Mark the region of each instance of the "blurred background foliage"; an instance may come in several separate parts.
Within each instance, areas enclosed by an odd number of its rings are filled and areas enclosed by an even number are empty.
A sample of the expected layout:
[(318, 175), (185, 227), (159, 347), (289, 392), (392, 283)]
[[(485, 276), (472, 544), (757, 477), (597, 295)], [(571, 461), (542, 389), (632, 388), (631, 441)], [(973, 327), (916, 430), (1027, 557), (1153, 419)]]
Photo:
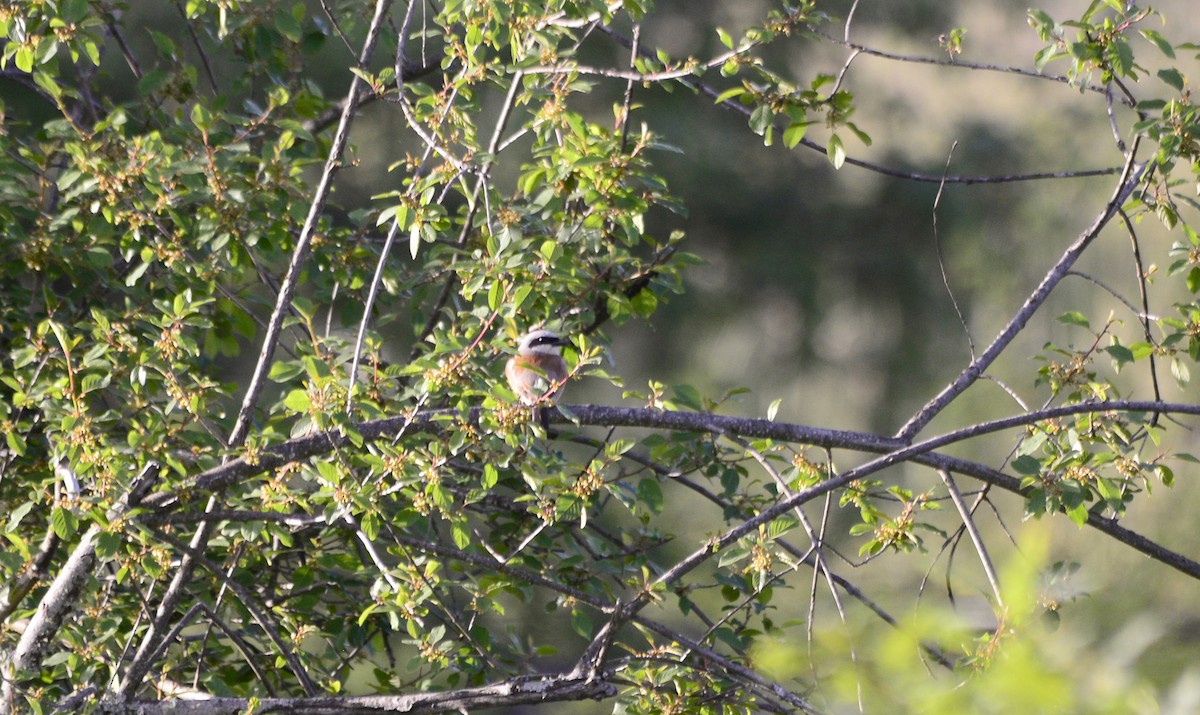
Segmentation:
[[(764, 146), (741, 115), (715, 108), (711, 99), (679, 86), (635, 89), (634, 123), (645, 121), (681, 153), (659, 153), (654, 164), (687, 208), (687, 216), (656, 215), (657, 233), (686, 228), (689, 250), (706, 261), (685, 273), (686, 289), (647, 323), (631, 322), (611, 331), (613, 364), (604, 367), (638, 390), (649, 380), (691, 384), (713, 397), (744, 386), (720, 411), (761, 416), (779, 398), (779, 420), (889, 434), (958, 372), (1010, 317), (1067, 244), (1090, 223), (1115, 184), (1112, 176), (944, 187), (933, 221), (938, 184), (893, 178), (849, 165), (835, 171), (824, 156), (805, 147)], [(994, 175), (1119, 167), (1101, 95), (1050, 81), (942, 66), (902, 63), (862, 54), (847, 69), (843, 86), (855, 95), (855, 121), (873, 140), (869, 147), (848, 136), (848, 155), (874, 164), (926, 174)], [(1044, 543), (1046, 564), (1062, 558), (1082, 562), (1063, 595), (1057, 630), (1032, 621), (1026, 648), (1044, 644), (1048, 651), (1012, 660), (1042, 664), (1069, 688), (1106, 673), (1131, 687), (1109, 703), (1130, 712), (1128, 698), (1160, 699), (1163, 712), (1194, 712), (1200, 702), (1200, 670), (1195, 665), (1200, 609), (1195, 582), (1060, 518), (1042, 520), (1029, 536), (1017, 497), (999, 497), (1005, 523), (1026, 551)], [(830, 0), (819, 7), (836, 19), (824, 31), (839, 37), (851, 5), (856, 6), (849, 40), (890, 53), (946, 58), (938, 38), (963, 28), (961, 61), (1030, 68), (1041, 43), (1027, 21), (1025, 0)], [(919, 568), (911, 558), (883, 559), (854, 577), (886, 607), (904, 613), (915, 606), (918, 583), (929, 574), (921, 600), (931, 613), (947, 613), (946, 571), (953, 569), (954, 608), (969, 629), (991, 618), (971, 553), (952, 560), (933, 541)], [(1135, 318), (1107, 292), (1082, 276), (1064, 282), (993, 372), (1033, 403), (1039, 403), (1034, 359), (1044, 343), (1090, 342), (1091, 335), (1056, 321), (1060, 312), (1086, 304), (1094, 325), (1112, 315), (1132, 325)], [(681, 56), (709, 57), (722, 51), (715, 28), (734, 30), (760, 22), (770, 3), (751, 0), (660, 1), (642, 29), (641, 43)], [(352, 208), (400, 185), (387, 165), (418, 145), (397, 112), (369, 105), (352, 129), (353, 163), (338, 176), (333, 203)], [(1185, 554), (1200, 551), (1200, 532), (1191, 516), (1200, 506), (1196, 475), (1182, 472), (1173, 490), (1142, 500), (1123, 523)], [(773, 44), (767, 54), (777, 70), (800, 77), (840, 71), (850, 51), (832, 42), (798, 36)], [(1114, 224), (1077, 268), (1128, 297), (1137, 296), (1127, 236)], [(847, 631), (860, 649), (911, 653), (914, 644), (866, 626), (868, 615), (852, 609), (848, 627), (832, 625), (818, 632), (817, 649), (845, 652)], [(1018, 408), (994, 384), (978, 384), (927, 430), (1014, 413)], [(127, 26), (175, 32), (182, 20), (173, 3), (134, 1), (125, 10)], [(1200, 41), (1200, 19), (1191, 0), (1168, 0), (1154, 5), (1171, 22), (1164, 30), (1175, 42)], [(35, 121), (53, 111), (11, 83), (2, 89), (8, 114)], [(1144, 250), (1165, 270), (1166, 247), (1177, 238), (1151, 220), (1138, 227)], [(608, 121), (621, 86), (612, 82), (577, 105), (595, 121)], [(571, 402), (618, 403), (621, 392), (596, 380), (571, 385)], [(606, 40), (587, 43), (581, 57), (597, 65), (624, 66), (627, 54)], [(1013, 445), (1010, 436), (970, 443), (971, 459), (997, 463)], [(865, 667), (842, 675), (899, 704), (900, 694)], [(342, 63), (329, 62), (327, 75), (311, 79), (329, 98), (341, 96), (347, 80)], [(1074, 18), (1090, 4), (1085, 0), (1044, 0), (1036, 5), (1058, 19)], [(998, 670), (996, 693), (1019, 693), (1021, 674)], [(1165, 400), (1194, 400), (1196, 389), (1179, 387), (1164, 378)], [(949, 713), (962, 704), (932, 705), (910, 689), (908, 706)], [(989, 541), (1004, 551), (1005, 536), (996, 519), (983, 519)], [(149, 31), (128, 33), (134, 50), (153, 55)], [(1166, 312), (1173, 295), (1152, 293), (1152, 311)], [(104, 87), (117, 100), (136, 97), (134, 87)], [(668, 506), (685, 532), (688, 503)], [(964, 331), (943, 281), (943, 272), (967, 323)], [(1156, 55), (1148, 44), (1137, 55), (1153, 71)], [(789, 662), (788, 645), (760, 657)], [(1181, 54), (1180, 64), (1200, 74), (1196, 59)], [(344, 54), (329, 42), (316, 53)], [(824, 144), (819, 124), (808, 135)], [(1063, 700), (1061, 713), (1082, 705)]]
[[(613, 343), (631, 385), (639, 374), (702, 385), (715, 392), (742, 385), (752, 389), (725, 409), (759, 414), (781, 397), (780, 419), (893, 434), (915, 409), (957, 374), (970, 359), (969, 338), (978, 352), (988, 344), (1066, 247), (1092, 220), (1113, 185), (1112, 176), (945, 187), (933, 217), (938, 185), (896, 179), (847, 165), (837, 172), (816, 152), (764, 145), (746, 131), (743, 116), (698, 110), (689, 92), (644, 99), (682, 153), (659, 164), (689, 208), (687, 226), (692, 249), (708, 262), (688, 272), (687, 293), (666, 305), (651, 326), (632, 325)], [(846, 73), (844, 86), (855, 95), (855, 121), (874, 141), (869, 147), (848, 139), (848, 155), (880, 165), (924, 174), (985, 175), (1086, 170), (1120, 165), (1101, 95), (1024, 77), (858, 56)], [(1099, 671), (1112, 675), (1122, 692), (1161, 686), (1163, 712), (1184, 713), (1200, 709), (1200, 673), (1194, 662), (1200, 627), (1194, 583), (1108, 540), (1098, 540), (1061, 518), (1035, 525), (1048, 535), (1050, 558), (1080, 562), (1068, 583), (1054, 636), (1031, 628), (1027, 645), (1049, 655), (1077, 686)], [(908, 2), (858, 2), (849, 36), (857, 44), (900, 55), (943, 57), (938, 37), (965, 28), (959, 61), (1029, 69), (1041, 43), (1027, 22), (1026, 9), (1037, 6), (1058, 20), (1077, 17), (1090, 3), (1084, 0)], [(1083, 277), (1065, 280), (993, 372), (1026, 399), (1034, 398), (1035, 356), (1046, 342), (1086, 344), (1092, 336), (1057, 322), (1060, 313), (1086, 304), (1094, 326), (1112, 315), (1131, 326), (1136, 319), (1117, 299)], [(759, 11), (754, 2), (693, 4), (670, 19), (669, 5), (642, 34), (675, 53), (706, 56), (720, 49), (707, 23), (734, 28)], [(1200, 506), (1200, 488), (1190, 474), (1129, 512), (1123, 524), (1188, 554), (1200, 547), (1200, 532), (1189, 515)], [(1114, 224), (1076, 267), (1130, 298), (1137, 296), (1129, 238)], [(838, 74), (850, 51), (832, 43), (797, 39), (773, 46), (778, 61), (803, 77), (816, 71)], [(1017, 408), (997, 386), (981, 382), (926, 430), (1008, 413)], [(881, 599), (903, 611), (922, 575), (905, 559), (885, 560), (860, 574), (868, 588), (886, 583)], [(924, 604), (944, 604), (946, 569), (958, 580), (976, 570), (972, 554), (960, 552), (951, 567), (933, 543)], [(1200, 20), (1189, 2), (1154, 3), (1168, 21), (1148, 25), (1182, 41), (1196, 41)], [(1167, 247), (1180, 237), (1152, 219), (1138, 224), (1143, 250), (1165, 272)], [(957, 582), (955, 609), (969, 620), (985, 587), (977, 578), (974, 591)], [(969, 445), (974, 459), (1000, 459), (1012, 446), (1009, 437)], [(1006, 524), (1027, 547), (1019, 504), (1001, 497)], [(1151, 312), (1167, 312), (1178, 286), (1151, 286)], [(1066, 712), (1085, 704), (1041, 710), (996, 697), (996, 712)], [(1164, 380), (1165, 399), (1194, 400), (1198, 391)], [(1147, 42), (1137, 53), (1152, 77), (1161, 59)], [(918, 679), (903, 679), (885, 700), (899, 705)], [(822, 8), (843, 22), (852, 2), (822, 3)], [(942, 269), (968, 325), (964, 332), (943, 282)], [(991, 544), (1005, 543), (994, 520), (983, 519)], [(1112, 698), (1112, 712), (1138, 712), (1130, 701)], [(990, 698), (980, 696), (967, 710), (929, 708), (928, 712), (973, 712)], [(1178, 66), (1200, 71), (1194, 54)], [(1143, 380), (1132, 394), (1148, 397), (1149, 385)], [(843, 26), (835, 22), (825, 31), (839, 37)], [(1018, 692), (1019, 676), (1000, 692)]]

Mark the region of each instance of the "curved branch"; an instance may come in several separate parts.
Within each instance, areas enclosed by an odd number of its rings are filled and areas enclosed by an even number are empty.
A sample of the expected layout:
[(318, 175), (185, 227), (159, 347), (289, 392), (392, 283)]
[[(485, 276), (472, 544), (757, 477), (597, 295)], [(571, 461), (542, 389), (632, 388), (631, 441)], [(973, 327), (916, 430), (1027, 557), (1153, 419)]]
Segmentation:
[(8, 585), (7, 591), (0, 599), (0, 622), (4, 622), (17, 609), (24, 598), (40, 580), (45, 578), (51, 563), (58, 551), (62, 541), (52, 529), (48, 527), (45, 535), (35, 555)]
[[(1108, 400), (1058, 406), (972, 425), (911, 445), (899, 439), (864, 432), (828, 429), (764, 419), (646, 408), (593, 405), (563, 405), (575, 420), (570, 420), (557, 410), (546, 410), (551, 424), (635, 427), (685, 432), (727, 432), (745, 437), (764, 438), (828, 448), (887, 454), (895, 461), (904, 461), (956, 442), (1049, 419), (1088, 413), (1132, 412), (1136, 413), (1155, 412), (1200, 415), (1200, 404), (1129, 400)], [(401, 432), (440, 432), (456, 418), (477, 424), (483, 408), (475, 407), (464, 413), (451, 409), (437, 409), (354, 424), (354, 438), (337, 430), (322, 431), (266, 447), (251, 460), (243, 456), (199, 473), (171, 491), (155, 492), (140, 502), (144, 508), (170, 512), (206, 493), (221, 490), (284, 465), (353, 445), (357, 439), (378, 440)]]
[[(887, 176), (926, 183), (970, 185), (1019, 182), (1036, 180), (1091, 177), (1118, 174), (1121, 170), (1119, 166), (1100, 169), (983, 176), (947, 176), (917, 172), (908, 172), (846, 156), (844, 163)], [(710, 85), (692, 77), (677, 77), (676, 81), (715, 101), (722, 93)], [(749, 117), (754, 109), (729, 98), (720, 103), (723, 108)], [(632, 48), (632, 41), (611, 28), (602, 26), (600, 30), (627, 48)], [(823, 154), (828, 153), (825, 147), (806, 137), (800, 140), (799, 145)], [(638, 51), (643, 57), (656, 57), (656, 50), (642, 49)], [(787, 127), (777, 123), (776, 130), (781, 132)]]
[[(726, 432), (743, 436), (879, 454), (883, 456), (776, 504), (750, 522), (751, 527), (770, 521), (791, 508), (892, 465), (908, 461), (974, 477), (1017, 494), (1023, 494), (1019, 479), (978, 463), (935, 452), (939, 448), (979, 436), (1034, 424), (1043, 420), (1089, 413), (1168, 413), (1200, 415), (1200, 404), (1123, 400), (1078, 403), (1044, 409), (974, 425), (907, 446), (901, 440), (868, 433), (826, 429), (768, 420), (689, 412), (666, 411), (643, 408), (579, 405), (564, 406), (579, 425), (635, 427), (687, 432)], [(200, 495), (225, 489), (289, 463), (332, 452), (354, 444), (351, 437), (336, 431), (325, 431), (287, 441), (264, 449), (252, 462), (241, 457), (198, 474), (172, 490), (149, 495), (140, 504), (151, 513), (163, 514), (193, 502)], [(365, 440), (377, 440), (404, 432), (440, 432), (455, 418), (477, 423), (482, 408), (473, 408), (464, 414), (452, 409), (439, 409), (356, 424), (353, 429)], [(1113, 521), (1089, 514), (1088, 524), (1173, 568), (1200, 580), (1200, 564), (1115, 525)], [(547, 410), (551, 423), (571, 424), (560, 412)]]
[[(0, 688), (0, 713), (14, 712), (17, 681), (42, 668), (47, 649), (64, 622), (78, 604), (77, 597), (92, 572), (97, 560), (97, 541), (105, 527), (94, 523), (83, 535), (60, 571), (42, 597), (5, 667)], [(150, 463), (134, 481), (129, 490), (106, 514), (108, 522), (119, 519), (130, 510), (137, 507), (157, 477), (158, 464)]]
[(975, 382), (1011, 343), (1084, 251), (1117, 213), (1126, 200), (1140, 183), (1151, 165), (1150, 161), (1135, 165), (1137, 141), (1129, 154), (1122, 175), (1113, 195), (1093, 222), (1070, 246), (987, 349), (973, 360), (950, 384), (924, 406), (900, 430), (897, 437), (906, 441), (910, 440), (950, 403)]
[[(1069, 85), (1073, 82), (1070, 77), (1059, 75), (1050, 75), (1018, 67), (940, 59), (933, 57), (905, 55), (877, 50), (861, 44), (852, 42), (848, 38), (843, 40), (815, 30), (814, 34), (831, 43), (843, 46), (858, 53), (898, 62), (935, 65), (943, 67), (1017, 75), (1022, 77), (1045, 80)], [(1107, 96), (1110, 92), (1106, 86), (1083, 85), (1082, 89)], [(1121, 102), (1131, 108), (1135, 103), (1126, 97)]]

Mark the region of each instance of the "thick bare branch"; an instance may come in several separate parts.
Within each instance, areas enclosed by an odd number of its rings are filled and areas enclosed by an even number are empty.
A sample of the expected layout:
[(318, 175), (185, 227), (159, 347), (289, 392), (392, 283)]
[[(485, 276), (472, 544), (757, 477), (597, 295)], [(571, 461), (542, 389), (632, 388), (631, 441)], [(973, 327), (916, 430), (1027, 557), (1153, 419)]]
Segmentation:
[(7, 591), (0, 599), (0, 622), (5, 621), (39, 580), (45, 578), (50, 563), (61, 544), (61, 540), (49, 526), (36, 554), (29, 562), (13, 582), (9, 582)]
[(615, 695), (616, 689), (612, 684), (564, 675), (542, 675), (516, 678), (480, 687), (439, 692), (351, 697), (272, 698), (255, 699), (253, 703), (247, 698), (216, 698), (201, 700), (136, 701), (123, 703), (102, 702), (96, 707), (95, 713), (107, 715), (236, 715), (250, 711), (258, 713), (285, 713), (289, 715), (329, 715), (333, 713), (361, 715), (403, 713), (471, 712), (482, 708), (609, 698)]

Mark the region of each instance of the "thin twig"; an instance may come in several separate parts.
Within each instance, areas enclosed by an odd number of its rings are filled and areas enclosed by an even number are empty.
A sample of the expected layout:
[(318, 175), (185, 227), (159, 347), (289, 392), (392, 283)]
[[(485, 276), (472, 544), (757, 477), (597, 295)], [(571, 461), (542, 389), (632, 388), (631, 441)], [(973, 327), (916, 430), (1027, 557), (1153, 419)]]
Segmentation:
[(373, 305), (377, 296), (388, 257), (395, 238), (398, 233), (400, 225), (398, 220), (393, 219), (384, 244), (381, 250), (375, 273), (372, 279), (356, 339), (354, 353), (349, 374), (349, 381), (347, 390), (346, 409), (347, 414), (351, 414), (357, 386), (357, 377), (364, 345)]
[[(966, 337), (971, 358), (974, 359), (976, 355), (975, 343), (964, 315), (949, 281), (942, 249), (938, 227), (938, 210), (945, 186), (944, 180), (939, 185), (933, 204), (932, 213), (932, 227), (936, 257), (943, 284)], [(947, 156), (943, 177), (947, 175), (958, 142), (954, 141)]]
[(296, 653), (273, 622), (267, 616), (267, 612), (247, 589), (234, 579), (228, 578), (219, 565), (209, 559), (190, 545), (160, 529), (156, 534), (156, 538), (170, 545), (182, 553), (190, 555), (195, 562), (221, 581), (233, 592), (254, 621), (274, 645), (299, 682), (306, 695), (314, 696), (319, 690)]
[(20, 605), (22, 601), (38, 582), (45, 578), (50, 564), (58, 552), (62, 542), (53, 529), (48, 526), (42, 541), (36, 553), (6, 586), (6, 591), (0, 599), (0, 623), (6, 622), (8, 618)]
[[(631, 78), (627, 80), (618, 123), (620, 138), (619, 146), (621, 152), (625, 152), (627, 148), (629, 117), (632, 107), (633, 90), (635, 81)], [(640, 41), (641, 23), (634, 24), (632, 36), (632, 46), (630, 54), (630, 69), (635, 70), (638, 57), (638, 49)]]
[(946, 487), (962, 521), (962, 525), (974, 545), (983, 569), (991, 587), (998, 607), (1003, 608), (1003, 599), (997, 574), (982, 538), (973, 520), (971, 511), (966, 504), (951, 474), (945, 469), (937, 469), (938, 473)]
[[(18, 684), (17, 678), (40, 670), (47, 650), (64, 621), (78, 605), (78, 595), (90, 576), (97, 561), (97, 540), (105, 528), (100, 523), (94, 523), (82, 536), (73, 551), (41, 598), (21, 637), (9, 656), (5, 672), (0, 675), (0, 713), (9, 713), (15, 704), (15, 689)], [(105, 522), (110, 523), (122, 517), (141, 503), (157, 479), (159, 465), (151, 463), (134, 481), (128, 490), (107, 512)]]
[[(847, 623), (846, 612), (835, 584), (831, 570), (823, 553), (823, 544), (819, 535), (801, 506), (797, 505), (793, 512), (797, 517), (809, 538), (812, 545), (812, 554), (815, 565), (813, 577), (815, 582), (818, 572), (824, 577), (840, 621), (844, 628)], [(737, 436), (724, 433), (723, 435), (745, 450), (771, 477), (777, 488), (785, 498), (794, 498), (795, 492), (761, 452), (753, 448), (749, 443)], [(852, 667), (857, 676), (859, 669), (857, 650), (852, 641), (849, 649)], [(863, 709), (861, 679), (856, 677), (857, 700), (861, 712)], [(810, 604), (815, 602), (815, 594), (810, 594)], [(813, 611), (810, 605), (809, 621), (811, 625)]]
[[(318, 224), (332, 186), (332, 180), (340, 167), (360, 98), (367, 85), (361, 78), (354, 76), (334, 138), (303, 227), (297, 241), (263, 340), (261, 350), (229, 440), (230, 445), (239, 446), (244, 442), (276, 348), (286, 312), (290, 306)], [(359, 59), (359, 66), (367, 66), (371, 58), (391, 0), (377, 0), (374, 13)]]
[[(285, 316), (289, 310), (326, 200), (331, 190), (333, 176), (341, 166), (341, 158), (348, 141), (349, 131), (365, 82), (354, 76), (330, 151), (287, 271), (280, 286), (276, 304), (268, 324), (254, 372), (227, 443), (232, 448), (243, 444), (249, 432), (250, 423), (278, 343)], [(129, 669), (121, 689), (123, 697), (129, 697), (136, 691), (152, 664), (149, 656), (155, 651), (158, 639), (162, 637), (193, 573), (195, 564), (190, 554), (202, 552), (212, 532), (212, 522), (201, 522), (157, 610), (155, 621), (147, 632)], [(374, 53), (374, 48), (391, 0), (378, 0), (359, 60), (360, 66), (365, 66)], [(210, 497), (208, 509), (216, 508), (216, 501)], [(306, 691), (312, 684), (306, 682)]]
[[(1008, 183), (1041, 180), (1077, 178), (1118, 174), (1123, 170), (1119, 167), (1071, 171), (1037, 172), (1022, 174), (963, 176), (947, 176), (900, 170), (847, 156), (844, 163), (887, 176), (925, 183), (945, 183), (966, 185)], [(691, 76), (681, 76), (675, 80), (703, 95), (715, 100), (723, 93), (716, 88)], [(753, 113), (755, 107), (743, 105), (735, 99), (727, 99), (720, 104), (723, 108), (748, 117)], [(600, 30), (627, 48), (632, 46), (632, 41), (611, 28), (600, 26)], [(798, 144), (821, 154), (827, 154), (827, 147), (805, 136)], [(786, 127), (782, 118), (777, 121), (776, 130), (782, 132)], [(643, 48), (640, 53), (646, 57), (654, 57), (654, 52)], [(966, 67), (970, 65), (958, 63), (947, 63), (956, 67)], [(937, 60), (928, 60), (932, 63), (943, 64)], [(1038, 77), (1046, 76), (1033, 74)]]
[[(959, 60), (947, 60), (935, 57), (905, 55), (878, 50), (847, 40), (841, 40), (831, 35), (818, 31), (813, 33), (828, 41), (865, 54), (887, 60), (907, 63), (926, 64), (972, 71), (984, 71), (1011, 74), (1033, 79), (1037, 79), (1066, 84), (1072, 84), (1072, 78), (1061, 75), (1050, 75), (1018, 67), (979, 63), (966, 62)], [(1085, 90), (1100, 94), (1106, 94), (1107, 86), (1084, 85)], [(1135, 103), (1130, 95), (1122, 102), (1131, 108)]]
[(201, 59), (207, 79), (214, 94), (219, 94), (220, 92), (216, 78), (207, 54), (202, 45), (200, 39), (195, 30), (194, 23), (188, 18), (182, 3), (177, 0), (175, 4), (176, 8), (179, 13), (185, 27)]
[(909, 441), (950, 403), (975, 382), (1011, 343), (1086, 249), (1115, 215), (1120, 207), (1141, 182), (1152, 164), (1146, 161), (1140, 165), (1135, 164), (1137, 140), (1130, 153), (1114, 193), (1101, 212), (1093, 222), (1068, 248), (1062, 257), (1049, 271), (1006, 326), (984, 352), (973, 360), (951, 383), (917, 412), (898, 432), (897, 437), (902, 440)]
[[(1137, 273), (1136, 280), (1139, 290), (1142, 306), (1139, 317), (1143, 327), (1143, 333), (1145, 341), (1152, 346), (1156, 345), (1151, 330), (1151, 320), (1147, 284), (1147, 277), (1141, 256), (1140, 245), (1134, 225), (1125, 211), (1121, 210), (1119, 214), (1130, 238), (1135, 267)], [(1156, 353), (1152, 350), (1149, 356), (1149, 366), (1154, 396), (1155, 401), (1162, 398), (1157, 369)], [(1152, 424), (1157, 423), (1157, 414), (1152, 419)]]

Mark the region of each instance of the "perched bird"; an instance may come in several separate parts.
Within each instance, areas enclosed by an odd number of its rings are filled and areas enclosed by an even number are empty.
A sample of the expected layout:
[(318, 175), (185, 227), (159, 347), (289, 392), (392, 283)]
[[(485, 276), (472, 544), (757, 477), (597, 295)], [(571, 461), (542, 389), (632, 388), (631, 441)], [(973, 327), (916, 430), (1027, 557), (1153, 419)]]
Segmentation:
[(505, 373), (511, 388), (521, 401), (528, 405), (536, 405), (544, 401), (555, 402), (562, 391), (563, 384), (569, 374), (566, 363), (561, 355), (560, 348), (571, 343), (552, 332), (542, 329), (534, 329), (519, 340), (518, 354), (511, 357), (506, 364)]

